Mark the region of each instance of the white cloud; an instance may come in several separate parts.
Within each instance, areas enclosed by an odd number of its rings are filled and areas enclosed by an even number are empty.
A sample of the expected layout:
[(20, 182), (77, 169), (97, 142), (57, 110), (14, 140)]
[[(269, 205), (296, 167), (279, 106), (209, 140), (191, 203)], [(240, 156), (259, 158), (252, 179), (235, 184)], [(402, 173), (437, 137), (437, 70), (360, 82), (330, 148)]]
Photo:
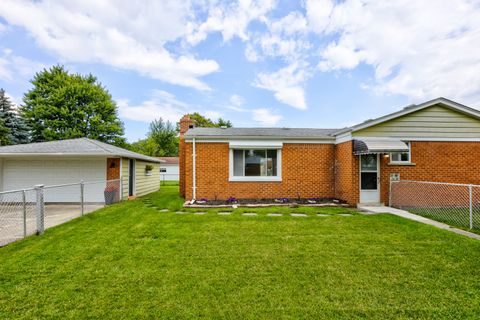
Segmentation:
[(292, 12), (287, 15), (277, 20), (265, 19), (263, 21), (268, 29), (267, 32), (256, 32), (246, 47), (245, 54), (248, 61), (255, 62), (267, 57), (279, 57), (288, 63), (297, 62), (300, 60), (305, 60), (308, 50), (312, 47), (307, 38), (307, 21), (301, 13), (297, 12)]
[(14, 55), (10, 49), (4, 49), (0, 54), (0, 79), (8, 82), (19, 81), (25, 81), (32, 77), (35, 73), (41, 71), (44, 67), (44, 65), (38, 62), (16, 55)]
[(119, 115), (121, 118), (148, 123), (155, 119), (161, 118), (170, 121), (174, 123), (178, 122), (183, 115), (189, 113), (198, 112), (209, 118), (216, 120), (222, 116), (220, 112), (212, 110), (206, 110), (197, 106), (193, 106), (179, 100), (171, 93), (161, 90), (153, 90), (149, 99), (144, 101), (137, 105), (132, 105), (128, 99), (118, 99), (117, 103), (119, 110)]
[(253, 120), (259, 123), (263, 126), (273, 126), (277, 124), (283, 117), (280, 115), (276, 114), (275, 115), (273, 110), (271, 109), (264, 108), (260, 108), (258, 109), (254, 109), (252, 110), (253, 116)]
[(307, 79), (306, 66), (300, 66), (294, 63), (273, 73), (262, 73), (258, 74), (254, 86), (274, 92), (274, 97), (279, 101), (283, 103), (294, 107), (303, 110), (307, 108), (304, 89), (302, 86), (304, 81)]
[(167, 120), (175, 123), (185, 114), (190, 112), (190, 109), (188, 105), (176, 99), (174, 95), (165, 91), (159, 90), (153, 91), (150, 99), (145, 101), (138, 105), (131, 105), (128, 99), (118, 99), (117, 104), (119, 108), (119, 116), (126, 119), (144, 122), (149, 122), (160, 117), (165, 120)]
[(305, 4), (306, 13), (308, 21), (309, 27), (315, 32), (323, 32), (327, 28), (329, 21), (329, 17), (333, 8), (333, 4), (331, 0), (307, 0)]
[(229, 41), (235, 36), (245, 41), (249, 38), (247, 30), (250, 23), (255, 20), (264, 20), (267, 13), (275, 7), (277, 1), (271, 0), (241, 0), (233, 2), (231, 1), (220, 2), (214, 1), (209, 4), (208, 17), (205, 21), (193, 27), (197, 29), (186, 37), (190, 44), (196, 44), (206, 39), (209, 33), (216, 32), (221, 32), (224, 41)]
[(57, 55), (65, 62), (100, 63), (127, 70), (133, 70), (143, 75), (170, 83), (205, 90), (210, 88), (198, 78), (219, 70), (218, 64), (212, 60), (199, 59), (189, 53), (175, 54), (166, 49), (165, 44), (186, 36), (191, 30), (191, 7), (188, 1), (171, 0), (142, 2), (142, 6), (130, 1), (110, 2), (92, 0), (75, 2), (45, 1), (37, 2), (5, 0), (0, 2), (0, 15), (10, 24), (25, 28), (39, 46)]
[(454, 1), (425, 1), (415, 0), (393, 1), (358, 1), (348, 0), (335, 5), (330, 1), (307, 1), (306, 8), (310, 26), (317, 32), (324, 35), (338, 35), (338, 38), (327, 44), (321, 52), (320, 70), (324, 71), (353, 69), (362, 64), (373, 66), (375, 73), (375, 81), (364, 85), (381, 94), (400, 94), (416, 100), (420, 100), (443, 96), (461, 100), (467, 103), (480, 103), (480, 45), (480, 7), (477, 2), (464, 0)]

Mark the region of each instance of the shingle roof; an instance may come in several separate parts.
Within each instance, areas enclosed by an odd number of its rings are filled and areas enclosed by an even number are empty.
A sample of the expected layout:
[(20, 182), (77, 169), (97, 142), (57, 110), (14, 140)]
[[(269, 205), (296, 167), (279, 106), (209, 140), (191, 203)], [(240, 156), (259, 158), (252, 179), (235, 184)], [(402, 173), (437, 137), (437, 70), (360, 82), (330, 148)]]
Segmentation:
[(179, 164), (179, 157), (156, 157), (159, 159), (165, 162), (164, 163), (164, 164), (169, 165)]
[(276, 138), (280, 137), (287, 138), (304, 138), (331, 139), (333, 138), (332, 134), (340, 129), (327, 129), (305, 128), (193, 128), (186, 131), (185, 137), (259, 137), (272, 137)]
[(36, 155), (34, 154), (43, 155), (67, 155), (90, 156), (96, 155), (115, 156), (125, 157), (143, 160), (151, 162), (163, 162), (156, 158), (147, 156), (124, 149), (95, 140), (84, 138), (76, 138), (78, 139), (73, 139), (45, 142), (34, 143), (6, 146), (0, 147), (0, 155), (23, 155), (27, 154)]

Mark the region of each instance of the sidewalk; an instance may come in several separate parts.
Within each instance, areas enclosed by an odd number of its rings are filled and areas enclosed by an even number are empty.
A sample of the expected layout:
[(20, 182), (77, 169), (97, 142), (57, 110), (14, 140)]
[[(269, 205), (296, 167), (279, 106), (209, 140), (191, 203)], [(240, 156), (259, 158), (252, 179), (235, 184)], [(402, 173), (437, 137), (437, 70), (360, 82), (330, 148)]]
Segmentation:
[(420, 216), (410, 213), (406, 211), (386, 206), (377, 206), (359, 205), (357, 208), (361, 211), (373, 213), (387, 213), (426, 224), (434, 226), (438, 228), (446, 230), (475, 239), (480, 240), (480, 235), (450, 226), (446, 224), (433, 220)]

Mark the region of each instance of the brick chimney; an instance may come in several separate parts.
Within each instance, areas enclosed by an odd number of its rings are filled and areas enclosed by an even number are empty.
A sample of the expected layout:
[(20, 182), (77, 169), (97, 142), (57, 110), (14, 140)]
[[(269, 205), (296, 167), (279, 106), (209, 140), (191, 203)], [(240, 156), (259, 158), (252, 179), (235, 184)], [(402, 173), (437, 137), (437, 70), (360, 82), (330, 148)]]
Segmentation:
[(180, 137), (184, 137), (183, 136), (188, 130), (189, 129), (193, 128), (195, 124), (194, 120), (191, 119), (189, 114), (185, 114), (180, 120)]
[(187, 113), (180, 120), (179, 125), (180, 129), (179, 154), (179, 179), (180, 195), (185, 198), (186, 183), (185, 185), (186, 177), (186, 145), (184, 135), (189, 129), (194, 128), (195, 123)]

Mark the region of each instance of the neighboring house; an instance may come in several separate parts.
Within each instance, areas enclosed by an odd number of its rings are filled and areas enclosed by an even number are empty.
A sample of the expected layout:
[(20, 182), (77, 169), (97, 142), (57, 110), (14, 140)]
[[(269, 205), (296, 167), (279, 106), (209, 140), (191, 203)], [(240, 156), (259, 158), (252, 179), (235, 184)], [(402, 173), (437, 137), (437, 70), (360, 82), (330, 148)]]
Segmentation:
[(179, 157), (158, 157), (161, 161), (165, 161), (161, 164), (160, 169), (160, 180), (163, 181), (178, 181), (179, 179)]
[[(123, 200), (129, 196), (139, 196), (155, 191), (159, 189), (159, 169), (161, 160), (143, 155), (91, 139), (81, 138), (66, 140), (25, 144), (0, 147), (0, 185), (1, 191), (15, 190), (29, 188), (41, 184), (47, 186), (73, 183), (77, 183), (83, 180), (87, 182), (111, 180), (117, 180), (117, 183), (110, 183), (111, 186), (121, 190)], [(54, 192), (46, 193), (46, 202), (79, 202), (77, 186), (73, 187), (56, 188)], [(93, 183), (85, 186), (86, 197), (84, 201), (91, 202), (102, 201), (105, 183)], [(147, 164), (153, 166), (151, 172), (146, 171)]]
[(354, 205), (358, 203), (388, 203), (390, 179), (396, 179), (480, 184), (480, 112), (476, 110), (444, 98), (440, 98), (417, 105), (409, 106), (397, 112), (344, 129), (243, 128), (194, 128), (193, 122), (187, 115), (182, 118), (180, 126), (180, 191), (188, 199), (225, 199), (229, 197), (244, 198), (277, 198), (281, 197), (324, 198), (338, 198)]

